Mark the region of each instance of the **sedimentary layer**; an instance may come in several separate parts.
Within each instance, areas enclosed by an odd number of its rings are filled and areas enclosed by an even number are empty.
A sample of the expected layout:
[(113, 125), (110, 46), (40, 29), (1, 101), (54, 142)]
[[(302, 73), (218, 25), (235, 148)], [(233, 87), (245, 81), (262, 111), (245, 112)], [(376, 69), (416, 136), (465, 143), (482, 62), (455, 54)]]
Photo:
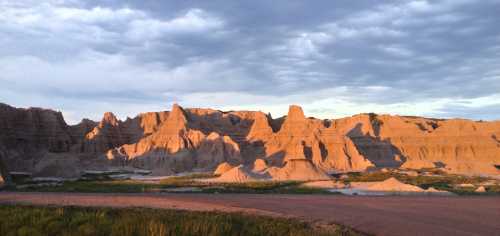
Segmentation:
[(486, 122), (461, 119), (434, 119), (419, 117), (361, 114), (340, 119), (323, 120), (307, 117), (299, 106), (291, 105), (287, 116), (274, 119), (268, 114), (257, 111), (232, 111), (226, 112), (209, 109), (185, 109), (175, 104), (170, 111), (150, 112), (122, 121), (110, 112), (104, 114), (100, 123), (85, 119), (77, 125), (67, 125), (60, 112), (38, 108), (22, 109), (0, 104), (0, 146), (6, 168), (10, 171), (26, 171), (45, 176), (53, 175), (76, 176), (84, 169), (106, 168), (112, 166), (129, 166), (151, 170), (158, 175), (197, 170), (214, 170), (221, 162), (235, 166), (241, 164), (252, 166), (256, 159), (270, 167), (284, 168), (291, 160), (305, 159), (317, 169), (328, 173), (366, 170), (371, 168), (398, 167), (414, 169), (427, 168), (439, 168), (452, 173), (499, 175), (500, 155), (500, 122)]

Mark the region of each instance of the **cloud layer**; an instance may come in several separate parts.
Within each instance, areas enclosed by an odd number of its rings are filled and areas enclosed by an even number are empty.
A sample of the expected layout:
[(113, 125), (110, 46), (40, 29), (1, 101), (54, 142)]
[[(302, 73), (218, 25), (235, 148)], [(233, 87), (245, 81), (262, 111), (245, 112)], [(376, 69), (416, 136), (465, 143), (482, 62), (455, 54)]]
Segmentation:
[(327, 118), (344, 116), (362, 112), (372, 112), (445, 117), (462, 117), (474, 119), (500, 119), (500, 30), (497, 26), (500, 0), (473, 1), (469, 0), (407, 1), (338, 1), (325, 1), (309, 4), (292, 1), (256, 1), (248, 2), (206, 1), (196, 4), (185, 1), (84, 1), (77, 0), (29, 1), (0, 1), (0, 101), (17, 106), (40, 106), (62, 110), (72, 124), (84, 117), (99, 119), (103, 111), (113, 111), (123, 118), (145, 111), (167, 109), (173, 101), (189, 107), (210, 107), (222, 109), (260, 109), (278, 116), (286, 112), (287, 104), (296, 103), (303, 105), (308, 115)]

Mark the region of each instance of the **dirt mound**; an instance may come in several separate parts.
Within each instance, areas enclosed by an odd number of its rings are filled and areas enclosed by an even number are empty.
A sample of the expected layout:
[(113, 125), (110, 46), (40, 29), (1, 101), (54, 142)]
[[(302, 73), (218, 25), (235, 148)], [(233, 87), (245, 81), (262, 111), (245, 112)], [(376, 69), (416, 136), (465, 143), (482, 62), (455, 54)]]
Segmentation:
[(486, 192), (486, 190), (484, 186), (481, 186), (479, 187), (474, 191), (478, 193), (482, 193)]
[(218, 166), (213, 173), (215, 175), (221, 175), (227, 172), (233, 168), (235, 167), (230, 164), (226, 162), (223, 163), (219, 164)]
[(427, 193), (433, 194), (448, 195), (453, 195), (453, 193), (447, 191), (441, 190), (436, 189), (432, 187), (431, 187), (424, 191)]
[(256, 159), (254, 162), (253, 168), (252, 171), (257, 172), (261, 172), (267, 169), (268, 167), (266, 162), (264, 161), (266, 160), (260, 159)]
[(323, 180), (328, 180), (332, 178), (327, 174), (313, 165), (309, 160), (303, 159), (294, 159), (286, 162), (285, 166), (281, 168), (274, 168), (270, 169), (268, 173), (270, 174), (273, 180), (284, 181), (292, 180), (295, 181), (300, 181)]
[(412, 185), (403, 183), (393, 177), (392, 177), (388, 179), (371, 185), (366, 188), (366, 190), (371, 191), (382, 191), (401, 192), (422, 192), (426, 191), (419, 187)]
[(351, 182), (349, 185), (350, 188), (342, 189), (338, 189), (337, 191), (345, 194), (352, 195), (376, 195), (380, 196), (385, 195), (391, 195), (395, 194), (402, 195), (410, 195), (418, 194), (428, 195), (426, 194), (435, 195), (442, 195), (444, 196), (453, 195), (453, 193), (446, 191), (440, 190), (430, 187), (429, 189), (425, 190), (417, 186), (412, 185), (403, 183), (393, 177), (379, 182)]
[(219, 177), (211, 180), (211, 182), (235, 183), (258, 181), (259, 179), (255, 176), (245, 169), (243, 165), (242, 165), (235, 167), (224, 173)]

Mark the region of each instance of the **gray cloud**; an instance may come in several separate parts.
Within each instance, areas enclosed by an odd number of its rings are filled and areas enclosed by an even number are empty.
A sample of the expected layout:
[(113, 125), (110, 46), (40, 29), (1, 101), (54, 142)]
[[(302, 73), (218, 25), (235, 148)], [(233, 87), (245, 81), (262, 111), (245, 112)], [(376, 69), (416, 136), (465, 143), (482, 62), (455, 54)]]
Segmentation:
[[(0, 1), (0, 75), (0, 100), (19, 106), (32, 105), (50, 107), (66, 110), (74, 117), (90, 116), (95, 119), (99, 115), (92, 111), (92, 106), (111, 109), (119, 104), (121, 115), (133, 115), (138, 107), (150, 108), (165, 107), (174, 101), (191, 106), (214, 106), (218, 108), (238, 109), (259, 108), (281, 114), (288, 103), (301, 103), (315, 116), (339, 116), (372, 111), (413, 115), (460, 116), (477, 119), (499, 119), (500, 113), (486, 111), (493, 106), (486, 99), (500, 95), (500, 30), (496, 25), (499, 20), (500, 1), (492, 0), (478, 2), (469, 0), (409, 1), (320, 1), (310, 4), (300, 1), (254, 1), (250, 2), (224, 1), (128, 1), (124, 0), (88, 1)], [(454, 104), (456, 100), (472, 102), (473, 106), (461, 106)], [(79, 109), (73, 104), (84, 104), (86, 109)], [(32, 96), (17, 96), (25, 92)]]

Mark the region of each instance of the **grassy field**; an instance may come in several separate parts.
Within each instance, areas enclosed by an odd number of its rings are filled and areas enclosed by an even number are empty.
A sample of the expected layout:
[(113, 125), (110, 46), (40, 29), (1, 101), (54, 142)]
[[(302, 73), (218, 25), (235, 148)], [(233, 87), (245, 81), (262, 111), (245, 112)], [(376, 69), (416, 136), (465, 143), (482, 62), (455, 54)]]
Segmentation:
[[(302, 182), (292, 181), (279, 182), (275, 181), (263, 181), (243, 183), (211, 183), (194, 180), (196, 179), (213, 177), (213, 175), (203, 174), (195, 174), (191, 175), (167, 178), (155, 183), (151, 183), (132, 180), (113, 180), (106, 176), (95, 179), (72, 181), (66, 181), (57, 186), (38, 186), (26, 181), (19, 183), (17, 188), (11, 185), (7, 190), (16, 191), (64, 192), (88, 192), (111, 193), (130, 193), (153, 192), (168, 192), (172, 191), (179, 192), (216, 193), (251, 193), (298, 194), (335, 194), (324, 189), (303, 187)], [(475, 189), (484, 182), (490, 179), (482, 177), (472, 177), (442, 173), (438, 171), (426, 170), (427, 173), (432, 173), (435, 175), (425, 175), (411, 176), (401, 173), (391, 171), (385, 172), (348, 173), (346, 178), (341, 179), (344, 183), (357, 182), (365, 182), (382, 181), (394, 177), (403, 182), (421, 187), (425, 189), (432, 187), (436, 189), (448, 191), (461, 195), (491, 195), (500, 194), (500, 186), (485, 186), (487, 193), (476, 193)], [(472, 184), (477, 187), (460, 187), (459, 184)], [(29, 184), (22, 187), (25, 183)]]
[(213, 193), (270, 193), (309, 194), (313, 193), (320, 194), (333, 194), (325, 190), (300, 186), (301, 182), (291, 181), (280, 182), (274, 181), (263, 181), (243, 183), (212, 183), (197, 181), (194, 179), (214, 177), (210, 175), (202, 175), (196, 174), (192, 175), (166, 178), (156, 183), (152, 183), (130, 180), (112, 180), (108, 178), (102, 178), (91, 180), (65, 181), (56, 186), (38, 186), (25, 181), (16, 187), (12, 186), (7, 190), (16, 191), (29, 191), (52, 192), (77, 192), (112, 193), (130, 193), (153, 192), (167, 192), (173, 190), (178, 190), (188, 192)]
[(162, 181), (159, 183), (146, 183), (137, 181), (123, 180), (110, 180), (108, 181), (67, 181), (58, 186), (35, 186), (24, 188), (19, 188), (11, 187), (7, 190), (16, 191), (28, 191), (51, 192), (82, 192), (105, 193), (131, 193), (154, 192), (166, 192), (177, 189), (183, 191), (181, 188), (185, 188), (184, 192), (215, 193), (257, 193), (305, 194), (332, 194), (325, 190), (305, 187), (300, 186), (300, 182), (274, 182), (270, 181), (262, 182), (236, 183), (219, 183), (215, 184), (198, 182), (185, 180), (174, 180)]
[(140, 208), (119, 209), (105, 208), (59, 207), (8, 206), (0, 206), (0, 235), (6, 236), (15, 235), (23, 236), (54, 235), (117, 235), (121, 236), (136, 235), (201, 235), (205, 236), (216, 235), (292, 235), (296, 236), (305, 235), (361, 235), (348, 228), (341, 226), (334, 226), (327, 229), (320, 229), (312, 227), (308, 224), (297, 220), (246, 215), (235, 213), (201, 212), (195, 212), (172, 210), (160, 210)]

